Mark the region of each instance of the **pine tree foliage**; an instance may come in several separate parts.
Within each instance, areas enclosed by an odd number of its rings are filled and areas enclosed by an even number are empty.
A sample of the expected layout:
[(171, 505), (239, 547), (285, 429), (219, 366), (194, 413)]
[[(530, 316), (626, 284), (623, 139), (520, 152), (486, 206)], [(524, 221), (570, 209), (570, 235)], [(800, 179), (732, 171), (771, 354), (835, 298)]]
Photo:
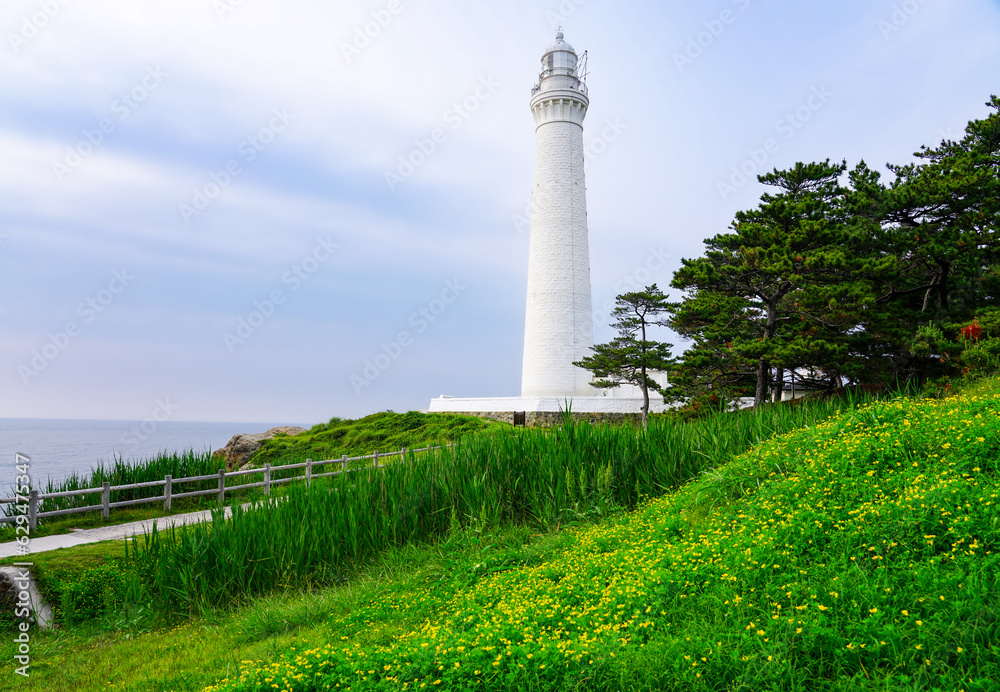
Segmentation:
[(668, 325), (691, 344), (672, 377), (668, 399), (691, 401), (709, 396), (720, 402), (751, 396), (757, 406), (778, 398), (789, 381), (815, 389), (834, 389), (849, 384), (896, 384), (954, 374), (963, 347), (957, 332), (1000, 308), (1000, 101), (995, 95), (987, 104), (993, 111), (988, 117), (970, 122), (962, 139), (919, 149), (912, 164), (887, 166), (891, 183), (862, 161), (849, 171), (846, 162), (799, 163), (758, 177), (768, 189), (755, 209), (737, 212), (728, 232), (707, 239), (704, 257), (683, 260), (670, 285), (683, 291), (683, 301), (670, 305)]
[(665, 315), (669, 307), (666, 297), (654, 283), (640, 292), (630, 292), (617, 296), (611, 326), (618, 331), (618, 337), (608, 343), (596, 345), (592, 349), (595, 353), (573, 364), (591, 371), (598, 379), (591, 383), (596, 388), (612, 388), (627, 384), (639, 387), (643, 395), (642, 421), (645, 428), (649, 410), (649, 392), (663, 393), (662, 387), (651, 375), (655, 372), (666, 372), (672, 364), (669, 344), (649, 339), (649, 332), (653, 326), (666, 326)]

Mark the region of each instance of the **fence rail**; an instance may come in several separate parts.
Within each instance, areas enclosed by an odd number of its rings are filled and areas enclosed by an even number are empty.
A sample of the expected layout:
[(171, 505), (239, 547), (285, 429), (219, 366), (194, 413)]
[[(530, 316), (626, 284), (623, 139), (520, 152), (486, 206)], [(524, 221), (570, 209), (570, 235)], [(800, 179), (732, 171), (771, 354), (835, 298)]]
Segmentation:
[[(408, 453), (418, 453), (441, 449), (440, 446), (410, 450), (404, 447), (400, 451), (388, 452), (376, 452), (370, 455), (319, 461), (308, 459), (303, 463), (274, 466), (267, 464), (260, 468), (229, 472), (222, 469), (216, 474), (175, 479), (169, 474), (162, 480), (114, 486), (107, 482), (101, 487), (45, 494), (33, 489), (28, 495), (11, 498), (0, 498), (0, 504), (15, 504), (21, 509), (10, 516), (0, 517), (0, 523), (28, 524), (31, 529), (36, 528), (38, 518), (54, 517), (101, 510), (107, 520), (112, 509), (163, 501), (165, 511), (171, 511), (172, 500), (211, 495), (216, 495), (220, 505), (224, 503), (226, 492), (264, 487), (264, 494), (270, 496), (272, 486), (303, 480), (310, 485), (315, 478), (329, 477), (366, 469), (368, 465), (347, 469), (347, 463), (372, 460), (372, 468), (379, 468), (381, 460), (392, 457), (404, 457)], [(101, 504), (39, 513), (40, 504), (46, 500), (87, 495), (100, 493)], [(160, 496), (111, 502), (111, 493), (163, 486), (164, 494)], [(173, 492), (174, 486), (185, 483), (205, 482), (218, 480), (216, 488), (178, 493)], [(226, 480), (249, 476), (263, 473), (263, 481), (226, 486)], [(305, 476), (272, 479), (272, 473), (305, 469)], [(316, 473), (315, 468), (338, 463), (341, 469), (330, 472)]]

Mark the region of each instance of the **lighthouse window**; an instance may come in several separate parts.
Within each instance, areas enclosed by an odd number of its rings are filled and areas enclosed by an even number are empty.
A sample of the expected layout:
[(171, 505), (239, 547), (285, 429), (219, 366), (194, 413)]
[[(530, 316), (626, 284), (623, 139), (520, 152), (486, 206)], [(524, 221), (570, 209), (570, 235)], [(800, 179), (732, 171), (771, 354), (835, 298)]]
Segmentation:
[(549, 54), (547, 57), (547, 68), (550, 70), (554, 69), (554, 54)]

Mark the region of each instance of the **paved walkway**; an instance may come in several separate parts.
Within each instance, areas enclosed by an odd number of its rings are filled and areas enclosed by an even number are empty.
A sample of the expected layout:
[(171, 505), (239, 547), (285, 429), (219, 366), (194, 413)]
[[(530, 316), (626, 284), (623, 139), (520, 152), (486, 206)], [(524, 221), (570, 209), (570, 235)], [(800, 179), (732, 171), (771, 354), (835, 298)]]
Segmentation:
[[(140, 535), (151, 530), (155, 521), (158, 529), (163, 529), (173, 525), (182, 525), (200, 523), (211, 519), (212, 510), (206, 510), (123, 524), (79, 530), (70, 534), (56, 535), (30, 539), (27, 554), (38, 553), (92, 543), (111, 540), (121, 540), (136, 535)], [(0, 559), (23, 556), (22, 547), (16, 542), (0, 543)], [(225, 507), (226, 518), (231, 515), (231, 507)]]

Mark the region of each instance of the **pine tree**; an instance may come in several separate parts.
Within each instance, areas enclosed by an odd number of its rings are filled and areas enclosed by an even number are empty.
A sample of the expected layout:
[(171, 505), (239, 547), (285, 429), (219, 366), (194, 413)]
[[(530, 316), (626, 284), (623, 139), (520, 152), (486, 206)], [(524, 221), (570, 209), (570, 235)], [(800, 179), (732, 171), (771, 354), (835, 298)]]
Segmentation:
[(668, 309), (667, 298), (654, 283), (643, 291), (625, 293), (616, 297), (616, 306), (612, 312), (613, 321), (610, 325), (620, 333), (612, 342), (593, 346), (594, 355), (586, 357), (573, 364), (591, 371), (599, 379), (591, 383), (596, 388), (612, 388), (628, 383), (640, 388), (643, 394), (642, 423), (646, 428), (649, 409), (649, 391), (663, 394), (661, 385), (651, 377), (651, 372), (668, 370), (672, 363), (670, 352), (671, 345), (651, 340), (648, 333), (653, 326), (665, 326), (664, 316)]
[[(764, 194), (757, 209), (737, 213), (730, 232), (708, 239), (706, 256), (695, 260), (684, 260), (671, 285), (686, 291), (689, 300), (672, 309), (671, 327), (695, 341), (695, 353), (726, 343), (736, 381), (743, 379), (752, 368), (755, 406), (767, 401), (773, 382), (773, 370), (785, 360), (791, 366), (807, 361), (835, 381), (841, 374), (829, 366), (846, 358), (846, 343), (838, 339), (852, 319), (847, 310), (837, 310), (835, 296), (850, 273), (844, 243), (845, 226), (840, 215), (840, 201), (846, 191), (837, 184), (847, 165), (827, 162), (797, 165), (786, 171), (776, 170), (758, 178), (778, 192)], [(700, 367), (685, 354), (683, 367)], [(688, 378), (706, 384), (706, 377), (697, 374)], [(825, 302), (829, 305), (821, 310), (808, 310)], [(711, 314), (719, 308), (727, 310), (721, 314)], [(730, 299), (727, 306), (720, 296)]]

